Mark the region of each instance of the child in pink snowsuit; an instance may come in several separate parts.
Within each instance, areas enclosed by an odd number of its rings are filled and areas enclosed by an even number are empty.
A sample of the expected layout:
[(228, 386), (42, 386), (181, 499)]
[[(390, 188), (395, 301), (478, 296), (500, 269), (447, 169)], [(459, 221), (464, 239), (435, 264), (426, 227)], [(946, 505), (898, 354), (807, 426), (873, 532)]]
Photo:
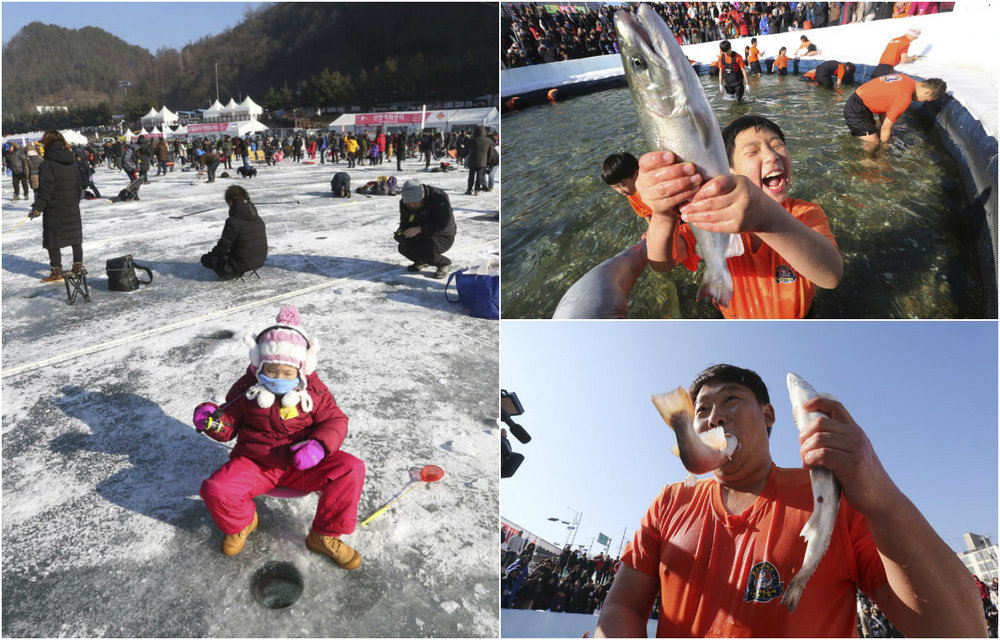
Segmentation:
[(195, 409), (194, 427), (217, 441), (237, 440), (228, 462), (203, 482), (200, 493), (217, 526), (225, 534), (221, 546), (224, 555), (237, 555), (259, 522), (253, 498), (279, 487), (306, 494), (317, 490), (320, 494), (317, 512), (305, 544), (311, 551), (328, 556), (340, 566), (351, 571), (361, 565), (361, 555), (339, 538), (354, 531), (365, 472), (364, 462), (341, 449), (346, 435), (348, 419), (338, 406), (329, 390), (315, 372), (319, 342), (301, 329), (298, 309), (290, 304), (279, 311), (276, 324), (255, 335), (248, 332), (244, 339), (250, 349), (250, 365), (246, 373), (232, 386), (221, 409), (211, 403), (203, 403)]

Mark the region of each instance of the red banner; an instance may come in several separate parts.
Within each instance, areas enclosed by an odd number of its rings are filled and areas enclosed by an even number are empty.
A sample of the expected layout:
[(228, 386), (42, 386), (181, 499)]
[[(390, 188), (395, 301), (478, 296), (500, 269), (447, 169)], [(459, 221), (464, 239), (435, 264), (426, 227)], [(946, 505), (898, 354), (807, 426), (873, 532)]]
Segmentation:
[(198, 133), (223, 132), (229, 128), (229, 122), (220, 122), (219, 123), (187, 124), (187, 131), (189, 134)]
[(377, 113), (375, 114), (359, 114), (355, 116), (355, 125), (361, 125), (403, 124), (421, 124), (421, 113)]

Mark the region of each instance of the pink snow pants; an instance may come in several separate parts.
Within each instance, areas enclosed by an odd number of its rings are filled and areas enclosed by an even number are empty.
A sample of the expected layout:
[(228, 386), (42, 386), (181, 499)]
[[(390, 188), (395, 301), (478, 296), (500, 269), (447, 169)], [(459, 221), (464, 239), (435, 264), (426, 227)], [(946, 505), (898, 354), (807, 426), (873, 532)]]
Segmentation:
[(256, 508), (253, 498), (280, 486), (308, 493), (316, 491), (320, 494), (317, 511), (312, 526), (313, 530), (323, 535), (336, 536), (352, 533), (356, 528), (357, 514), (365, 473), (365, 463), (349, 453), (338, 451), (326, 457), (314, 467), (304, 470), (273, 468), (263, 468), (248, 458), (238, 457), (230, 460), (203, 482), (200, 493), (214, 521), (224, 534), (237, 534), (252, 522)]

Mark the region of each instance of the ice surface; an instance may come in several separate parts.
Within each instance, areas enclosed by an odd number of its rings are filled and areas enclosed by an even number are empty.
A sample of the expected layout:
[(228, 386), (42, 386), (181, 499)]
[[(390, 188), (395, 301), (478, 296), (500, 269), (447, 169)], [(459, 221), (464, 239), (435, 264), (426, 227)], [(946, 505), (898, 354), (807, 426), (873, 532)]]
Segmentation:
[[(219, 179), (210, 185), (179, 169), (142, 187), (138, 203), (83, 202), (84, 249), (93, 301), (68, 305), (64, 286), (39, 282), (48, 269), (39, 219), (14, 227), (30, 210), (26, 201), (13, 202), (10, 178), (3, 179), (3, 235), (2, 286), (3, 635), (7, 636), (493, 636), (497, 635), (498, 432), (494, 418), (498, 385), (498, 322), (473, 318), (444, 298), (445, 281), (407, 272), (391, 236), (398, 223), (398, 197), (354, 195), (349, 201), (331, 197), (329, 179), (346, 165), (286, 165), (260, 168), (258, 179)], [(364, 459), (368, 468), (358, 521), (379, 508), (408, 483), (410, 467), (437, 464), (446, 471), (442, 481), (422, 484), (370, 525), (346, 538), (365, 557), (361, 570), (347, 573), (304, 547), (316, 504), (315, 495), (297, 499), (257, 498), (260, 525), (239, 557), (227, 558), (218, 551), (220, 535), (198, 496), (201, 481), (226, 460), (229, 448), (196, 433), (189, 423), (194, 406), (205, 400), (219, 401), (249, 363), (243, 333), (268, 327), (285, 302), (298, 305), (305, 329), (321, 341), (318, 371), (351, 421), (344, 449)], [(400, 175), (392, 164), (351, 169), (352, 188), (383, 175), (418, 179), (449, 191), (459, 230), (449, 254), (458, 267), (488, 260), (498, 252), (498, 192), (465, 197), (467, 172), (424, 173), (423, 163), (411, 158)], [(247, 188), (255, 202), (300, 202), (257, 206), (267, 224), (270, 254), (259, 280), (221, 282), (197, 260), (216, 243), (227, 214), (222, 192), (234, 182)], [(291, 562), (305, 578), (304, 595), (288, 609), (268, 610), (253, 601), (250, 579), (260, 567), (271, 561)], [(154, 270), (153, 284), (131, 293), (108, 292), (104, 262), (126, 253)], [(114, 195), (128, 183), (123, 174), (99, 167), (94, 179), (103, 194)]]

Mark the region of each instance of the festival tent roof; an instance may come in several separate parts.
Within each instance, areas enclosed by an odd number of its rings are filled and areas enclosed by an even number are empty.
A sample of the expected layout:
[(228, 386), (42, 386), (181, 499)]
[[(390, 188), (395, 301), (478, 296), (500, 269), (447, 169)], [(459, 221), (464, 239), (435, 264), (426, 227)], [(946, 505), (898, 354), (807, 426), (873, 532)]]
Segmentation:
[(485, 125), (487, 120), (498, 115), (498, 110), (495, 108), (486, 107), (482, 108), (456, 109), (448, 112), (448, 125)]
[(161, 119), (164, 124), (175, 124), (178, 120), (178, 115), (172, 112), (164, 105), (158, 114), (159, 119)]
[(225, 111), (235, 111), (238, 107), (238, 106), (234, 99), (231, 97), (229, 102), (225, 106), (223, 109)]
[(187, 126), (183, 125), (178, 126), (170, 132), (170, 135), (175, 136), (183, 136), (187, 135)]
[(209, 108), (205, 110), (203, 115), (206, 117), (217, 117), (224, 108), (219, 102), (218, 100), (215, 100)]
[(252, 115), (259, 115), (263, 113), (263, 108), (258, 105), (248, 96), (236, 107), (241, 111), (247, 111)]
[(258, 120), (247, 120), (245, 121), (241, 121), (231, 124), (235, 124), (237, 128), (237, 135), (243, 136), (249, 133), (254, 133), (266, 131), (269, 128)]
[(150, 111), (146, 115), (142, 117), (142, 119), (146, 119), (155, 118), (158, 116), (158, 112), (153, 108), (151, 107)]

